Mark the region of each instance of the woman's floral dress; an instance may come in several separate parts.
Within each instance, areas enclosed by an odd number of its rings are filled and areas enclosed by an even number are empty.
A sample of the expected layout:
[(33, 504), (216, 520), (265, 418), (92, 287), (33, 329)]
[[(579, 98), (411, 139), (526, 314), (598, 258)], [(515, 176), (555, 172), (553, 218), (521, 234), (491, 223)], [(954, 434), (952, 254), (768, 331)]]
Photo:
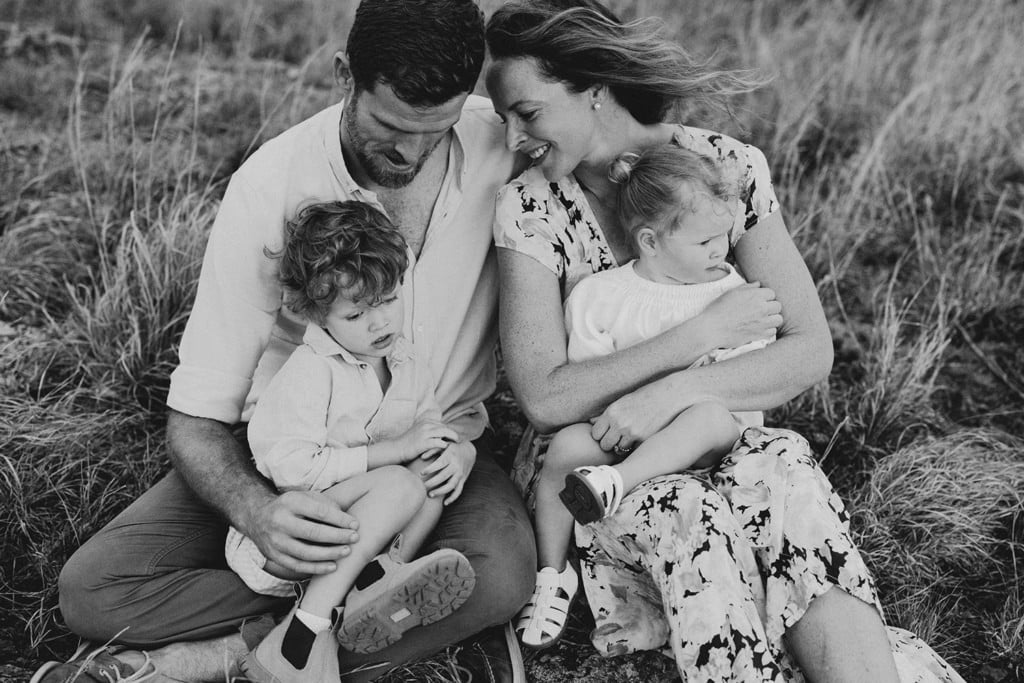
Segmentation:
[[(576, 525), (576, 541), (585, 591), (597, 625), (591, 638), (598, 651), (609, 656), (656, 648), (674, 658), (685, 681), (804, 681), (802, 673), (784, 648), (783, 633), (802, 617), (812, 600), (835, 585), (879, 609), (872, 579), (848, 532), (848, 517), (843, 504), (812, 457), (807, 441), (790, 430), (750, 427), (717, 469), (654, 478), (628, 493), (614, 517), (589, 525)], [(495, 228), (496, 246), (527, 254), (551, 270), (558, 279), (564, 299), (583, 277), (618, 265), (578, 183), (570, 176), (552, 184), (531, 168), (499, 192)], [(730, 244), (778, 208), (765, 158), (759, 150), (722, 135), (680, 125), (673, 142), (717, 160), (726, 179), (742, 189)], [(903, 682), (963, 681), (935, 652), (909, 632), (889, 626), (889, 636)], [(528, 429), (514, 464), (513, 477), (533, 508), (533, 491), (549, 440)]]

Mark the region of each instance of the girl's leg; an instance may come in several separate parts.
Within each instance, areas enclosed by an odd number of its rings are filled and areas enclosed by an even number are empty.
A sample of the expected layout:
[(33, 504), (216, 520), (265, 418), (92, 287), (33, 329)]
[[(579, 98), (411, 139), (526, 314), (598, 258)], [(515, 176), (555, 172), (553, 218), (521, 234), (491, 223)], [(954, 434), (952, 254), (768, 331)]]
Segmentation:
[(615, 466), (622, 478), (625, 490), (630, 491), (642, 482), (663, 475), (683, 472), (689, 468), (714, 466), (729, 452), (740, 435), (735, 419), (724, 406), (711, 402), (696, 404), (680, 414), (664, 428), (643, 442), (624, 460)]
[(574, 468), (588, 465), (611, 464), (613, 459), (591, 436), (589, 423), (581, 423), (565, 427), (552, 438), (536, 488), (535, 528), (539, 568), (551, 567), (559, 571), (565, 569), (568, 549), (571, 540), (574, 522), (573, 517), (558, 496), (565, 483), (565, 478)]
[(808, 442), (793, 431), (752, 427), (744, 432), (735, 451), (726, 457), (714, 476), (715, 485), (728, 499), (748, 541), (754, 546), (766, 589), (766, 632), (773, 649), (780, 649), (784, 638), (787, 650), (812, 681), (899, 681), (892, 652), (869, 572), (849, 535), (848, 517), (842, 502), (812, 458)]

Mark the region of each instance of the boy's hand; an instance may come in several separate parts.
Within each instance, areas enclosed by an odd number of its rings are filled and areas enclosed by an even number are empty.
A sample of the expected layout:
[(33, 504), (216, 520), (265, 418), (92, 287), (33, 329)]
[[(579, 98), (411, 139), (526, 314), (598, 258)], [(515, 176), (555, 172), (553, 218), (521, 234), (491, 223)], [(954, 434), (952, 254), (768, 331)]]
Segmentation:
[(415, 422), (413, 426), (397, 439), (399, 443), (402, 463), (406, 463), (426, 454), (432, 455), (444, 449), (459, 438), (458, 433), (443, 423), (431, 419), (421, 418)]
[(465, 481), (473, 467), (476, 457), (475, 447), (468, 441), (452, 443), (423, 470), (424, 483), (430, 497), (445, 496), (443, 503), (447, 506), (459, 498), (462, 492)]

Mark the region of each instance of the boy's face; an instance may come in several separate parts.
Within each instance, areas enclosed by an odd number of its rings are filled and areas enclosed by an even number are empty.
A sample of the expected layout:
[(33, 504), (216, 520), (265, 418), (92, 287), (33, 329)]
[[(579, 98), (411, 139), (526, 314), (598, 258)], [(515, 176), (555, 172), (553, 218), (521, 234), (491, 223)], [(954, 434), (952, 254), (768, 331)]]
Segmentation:
[(404, 308), (400, 286), (383, 297), (379, 303), (373, 304), (364, 300), (356, 301), (351, 298), (351, 290), (343, 289), (332, 305), (324, 321), (324, 325), (335, 341), (360, 360), (367, 361), (373, 358), (381, 358), (388, 355), (402, 331), (404, 316)]

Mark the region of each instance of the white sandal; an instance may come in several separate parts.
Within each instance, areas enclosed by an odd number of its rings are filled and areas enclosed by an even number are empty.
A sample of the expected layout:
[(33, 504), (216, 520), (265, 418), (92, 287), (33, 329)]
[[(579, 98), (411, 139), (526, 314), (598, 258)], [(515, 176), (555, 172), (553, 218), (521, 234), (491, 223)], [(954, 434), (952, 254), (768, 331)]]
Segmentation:
[(577, 595), (579, 582), (578, 577), (572, 566), (567, 564), (565, 569), (560, 573), (552, 567), (544, 567), (537, 574), (535, 589), (531, 598), (519, 613), (515, 629), (523, 645), (533, 649), (545, 649), (557, 643), (565, 630), (568, 614)]
[(613, 466), (600, 465), (580, 467), (575, 469), (565, 477), (565, 486), (558, 496), (576, 520), (582, 524), (588, 524), (613, 515), (620, 505), (624, 492), (624, 485), (620, 473)]

